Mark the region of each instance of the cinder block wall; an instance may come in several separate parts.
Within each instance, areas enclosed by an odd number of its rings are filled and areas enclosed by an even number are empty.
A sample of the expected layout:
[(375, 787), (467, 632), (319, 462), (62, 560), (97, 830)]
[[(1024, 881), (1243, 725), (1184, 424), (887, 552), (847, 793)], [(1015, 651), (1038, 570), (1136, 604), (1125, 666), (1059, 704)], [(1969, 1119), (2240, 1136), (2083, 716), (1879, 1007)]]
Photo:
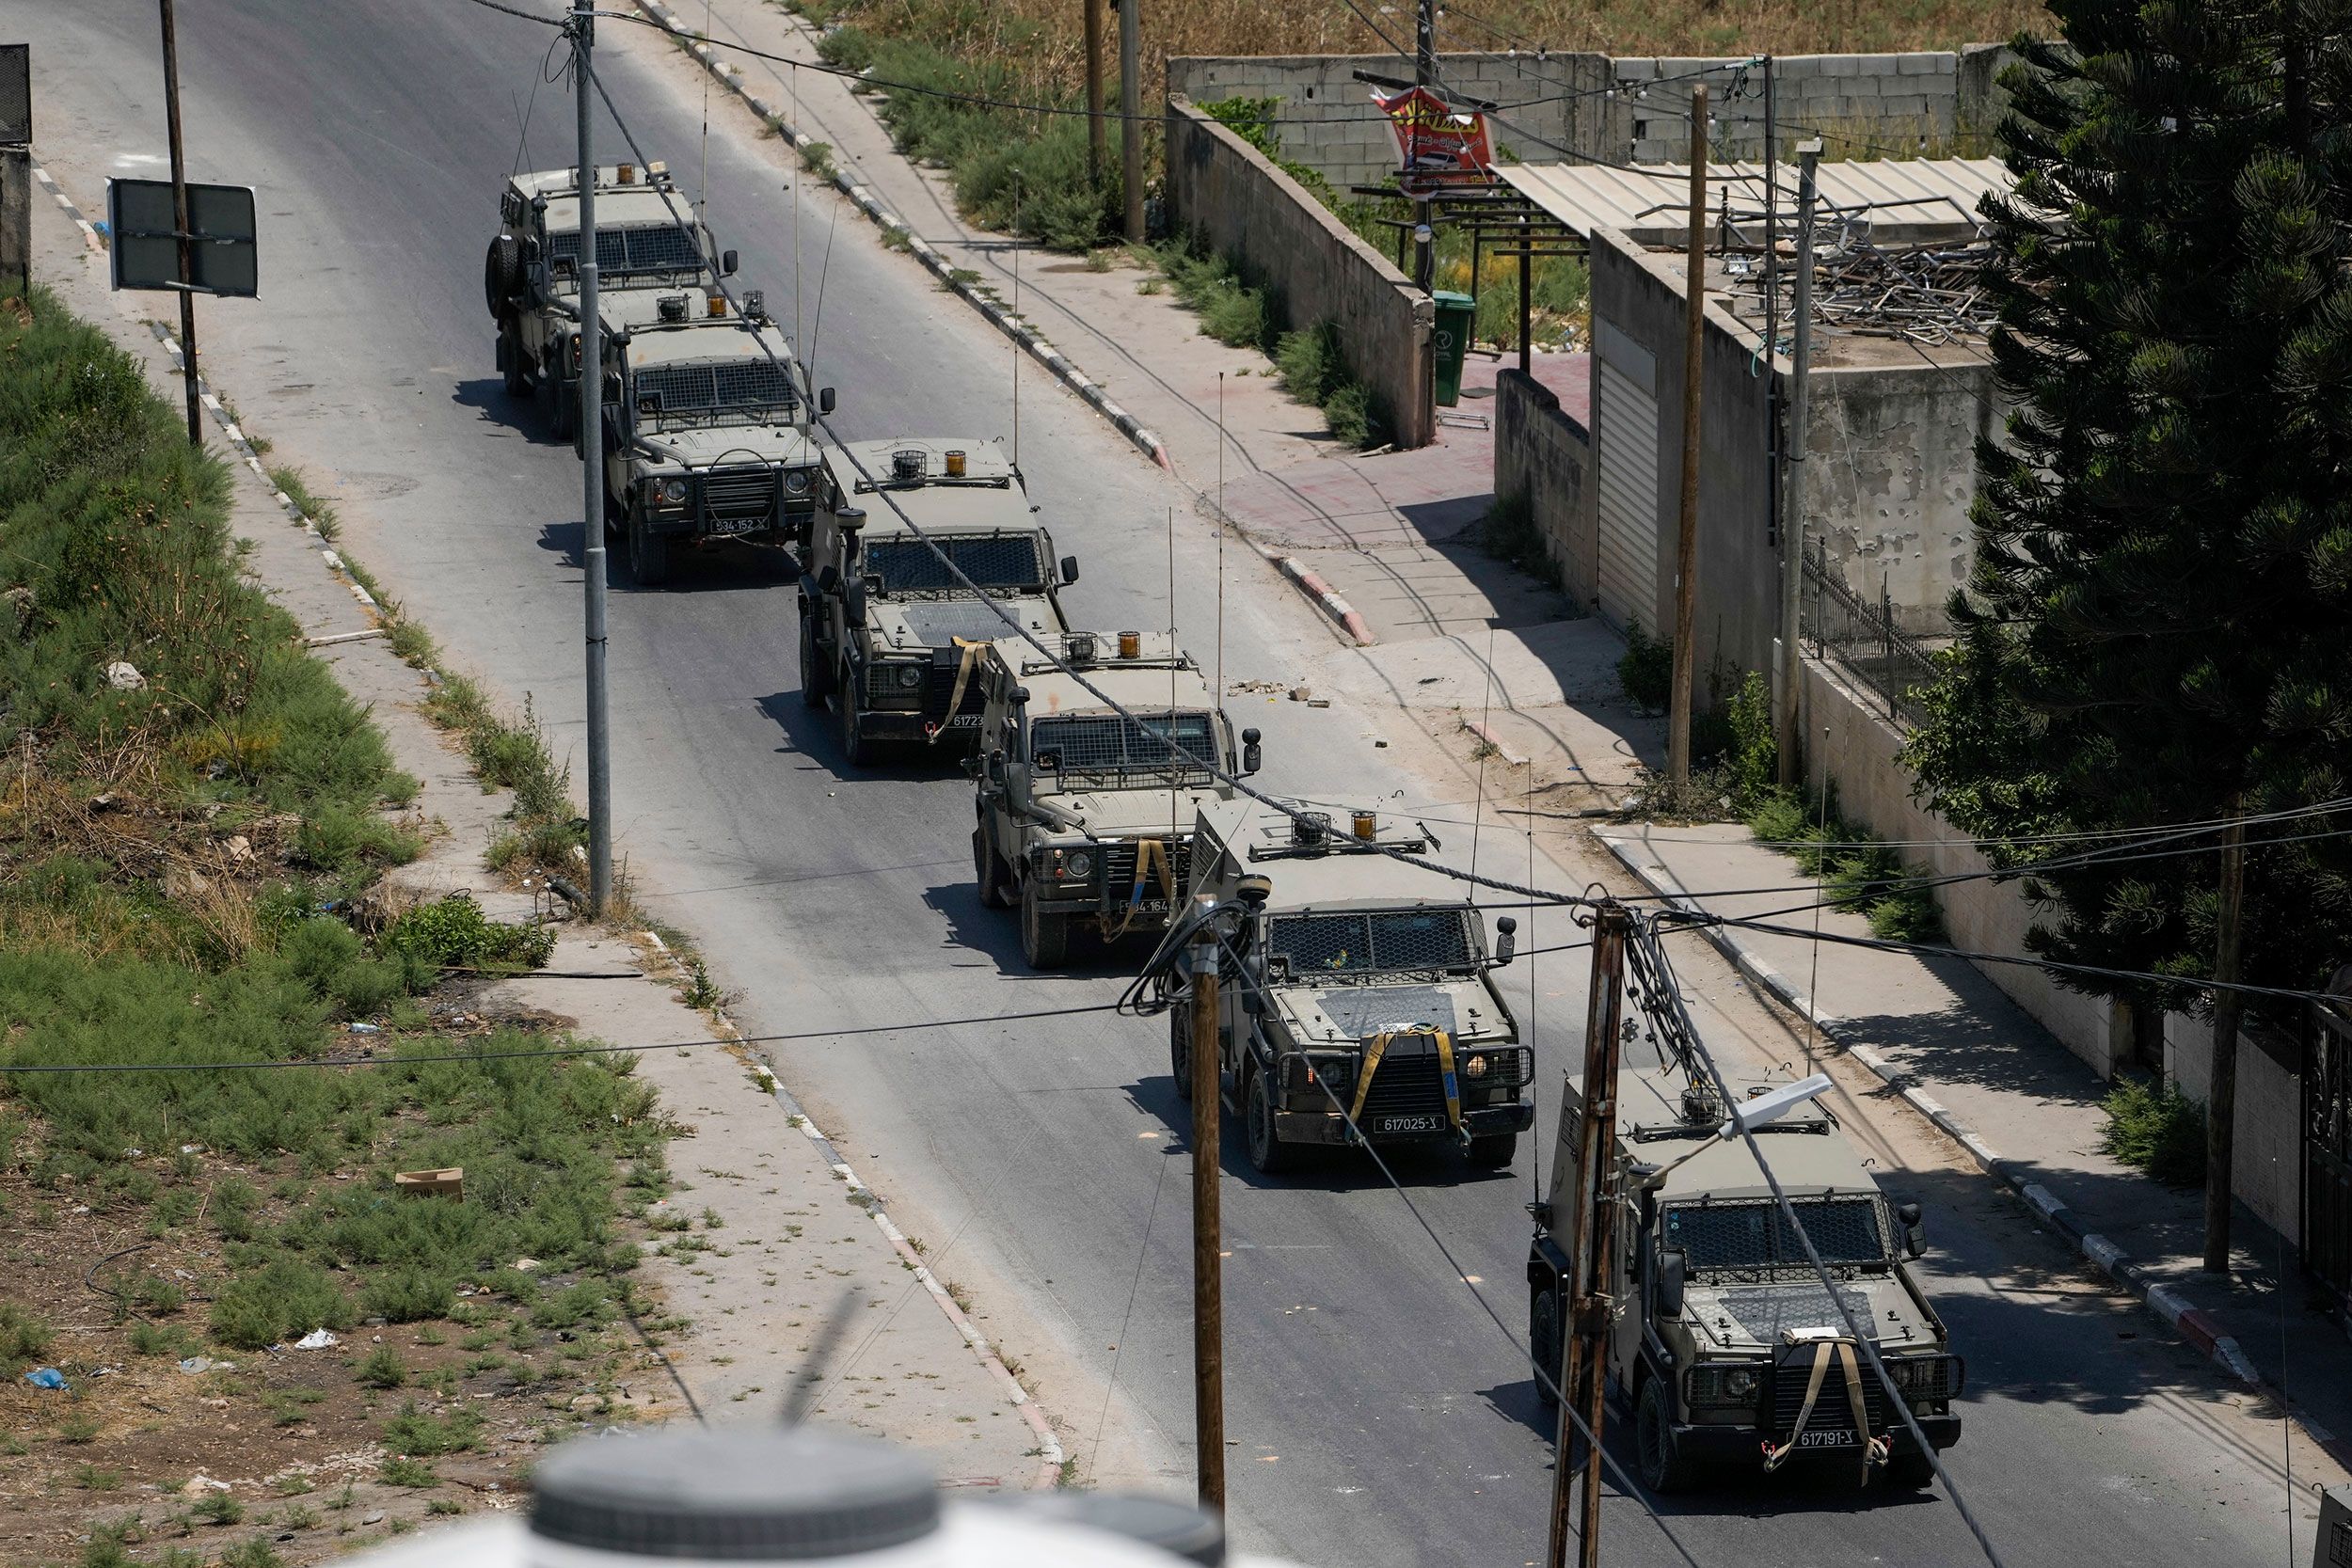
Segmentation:
[[(2233, 1191), (2265, 1222), (2299, 1247), (2302, 1180), (2300, 1039), (2249, 1021), (2240, 1037), (2233, 1118)], [(2202, 1101), (2209, 1098), (2212, 1069), (2213, 1029), (2210, 1022), (2174, 1012), (2165, 1019), (2165, 1074), (2190, 1099)]]
[(1597, 592), (1592, 576), (1597, 548), (1591, 436), (1584, 426), (1561, 409), (1557, 396), (1533, 376), (1507, 367), (1498, 375), (1494, 409), (1494, 487), (1498, 498), (1526, 497), (1568, 595), (1579, 603), (1590, 604)]
[(1433, 304), (1412, 283), (1248, 143), (1181, 98), (1171, 99), (1166, 116), (1166, 200), (1171, 228), (1229, 258), (1248, 281), (1268, 291), (1279, 312), (1292, 326), (1331, 322), (1350, 368), (1371, 388), (1374, 405), (1400, 448), (1426, 445), (1436, 428), (1431, 397)]

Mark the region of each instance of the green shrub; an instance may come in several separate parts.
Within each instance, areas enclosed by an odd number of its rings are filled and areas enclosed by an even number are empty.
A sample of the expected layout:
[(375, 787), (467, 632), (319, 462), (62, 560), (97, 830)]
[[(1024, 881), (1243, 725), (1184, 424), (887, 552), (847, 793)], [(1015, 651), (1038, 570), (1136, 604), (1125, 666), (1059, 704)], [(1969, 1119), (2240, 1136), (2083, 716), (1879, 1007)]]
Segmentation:
[(182, 1359), (195, 1353), (195, 1343), (185, 1329), (176, 1326), (165, 1326), (135, 1320), (128, 1332), (128, 1343), (134, 1354), (144, 1356)]
[(2102, 1103), (2109, 1121), (2100, 1136), (2103, 1151), (2167, 1185), (2178, 1188), (2201, 1188), (2205, 1183), (2206, 1140), (2203, 1107), (2169, 1085), (2157, 1086), (2128, 1079), (2118, 1079)]
[(1344, 444), (1360, 449), (1376, 444), (1385, 437), (1372, 405), (1369, 389), (1347, 366), (1336, 325), (1326, 321), (1280, 335), (1272, 353), (1283, 389), (1300, 401), (1321, 408), (1332, 435)]
[(1626, 639), (1628, 648), (1617, 663), (1618, 677), (1624, 693), (1640, 707), (1658, 712), (1666, 711), (1671, 698), (1673, 665), (1672, 643), (1649, 637), (1636, 616), (1629, 621)]
[(317, 1328), (347, 1328), (356, 1318), (349, 1301), (332, 1276), (314, 1264), (292, 1256), (279, 1256), (254, 1271), (240, 1275), (219, 1291), (210, 1318), (214, 1338), (238, 1349), (257, 1350), (296, 1338)]
[(454, 1301), (454, 1285), (448, 1277), (423, 1268), (411, 1266), (386, 1270), (371, 1279), (362, 1291), (362, 1304), (368, 1315), (384, 1317), (389, 1323), (410, 1323), (437, 1318), (445, 1314)]
[(254, 1536), (238, 1545), (222, 1549), (219, 1560), (222, 1568), (283, 1568), (283, 1560), (266, 1537)]
[(387, 1390), (403, 1386), (407, 1380), (407, 1370), (398, 1354), (389, 1346), (377, 1346), (360, 1358), (354, 1368), (354, 1375), (366, 1386)]
[(48, 1320), (15, 1303), (0, 1300), (0, 1365), (12, 1379), (46, 1352), (54, 1338), (54, 1330)]
[(396, 1456), (387, 1460), (379, 1471), (379, 1479), (384, 1484), (411, 1489), (423, 1489), (438, 1486), (439, 1479), (430, 1465), (422, 1461), (404, 1456)]
[(547, 927), (508, 926), (489, 919), (472, 898), (460, 893), (411, 910), (398, 918), (385, 932), (380, 942), (383, 949), (434, 967), (542, 966), (551, 953), (555, 936)]
[(392, 1453), (412, 1458), (425, 1458), (479, 1448), (485, 1419), (479, 1411), (462, 1407), (440, 1418), (424, 1414), (412, 1400), (386, 1423), (382, 1436), (383, 1445)]
[(1725, 754), (1736, 806), (1746, 810), (1772, 796), (1777, 788), (1778, 752), (1770, 686), (1758, 673), (1747, 672), (1724, 708), (1729, 735)]

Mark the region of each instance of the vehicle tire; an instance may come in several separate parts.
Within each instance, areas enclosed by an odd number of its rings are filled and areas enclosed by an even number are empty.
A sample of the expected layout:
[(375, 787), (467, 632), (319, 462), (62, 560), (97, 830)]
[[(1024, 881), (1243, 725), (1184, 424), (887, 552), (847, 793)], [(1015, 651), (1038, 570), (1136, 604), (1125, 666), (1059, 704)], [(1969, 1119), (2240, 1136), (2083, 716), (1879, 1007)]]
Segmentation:
[(1558, 1391), (1565, 1369), (1558, 1290), (1556, 1286), (1540, 1291), (1531, 1303), (1529, 1338), (1531, 1358), (1539, 1402), (1546, 1409), (1555, 1408), (1558, 1402)]
[(1663, 1497), (1690, 1490), (1694, 1479), (1694, 1466), (1682, 1457), (1671, 1427), (1671, 1417), (1663, 1384), (1654, 1375), (1644, 1382), (1636, 1406), (1636, 1443), (1638, 1462), (1645, 1485), (1653, 1493)]
[(1245, 1101), (1246, 1143), (1250, 1164), (1262, 1174), (1276, 1175), (1295, 1168), (1299, 1159), (1296, 1147), (1281, 1142), (1276, 1132), (1275, 1109), (1270, 1092), (1266, 1089), (1264, 1073), (1253, 1067), (1249, 1071)]
[(1188, 1105), (1193, 1100), (1192, 1037), (1192, 1012), (1188, 1002), (1181, 1000), (1168, 1009), (1171, 1071), (1178, 1099)]
[(1891, 1456), (1883, 1468), (1883, 1476), (1887, 1485), (1905, 1490), (1919, 1490), (1931, 1484), (1935, 1478), (1932, 1464), (1924, 1453), (1899, 1453)]
[(832, 689), (832, 666), (822, 656), (818, 644), (815, 615), (803, 600), (801, 611), (799, 646), (801, 694), (804, 705), (811, 708), (821, 708)]
[(538, 377), (539, 385), (546, 396), (551, 432), (558, 440), (569, 441), (577, 428), (579, 411), (576, 386), (567, 393), (555, 365), (551, 362), (541, 366)]
[(834, 704), (840, 745), (846, 764), (851, 767), (865, 767), (871, 759), (874, 745), (864, 735), (850, 678), (838, 676), (834, 690)]
[(666, 581), (669, 574), (668, 541), (651, 530), (641, 515), (631, 512), (628, 518), (628, 551), (630, 570), (637, 584), (642, 587), (658, 586)]
[(1025, 893), (1021, 905), (1021, 930), (1024, 958), (1031, 969), (1043, 971), (1061, 968), (1067, 958), (1070, 921), (1068, 916), (1044, 912), (1034, 895)]
[(524, 361), (520, 341), (510, 324), (501, 324), (499, 336), (499, 354), (504, 392), (509, 398), (520, 399), (532, 396), (534, 389), (532, 381)]
[(493, 319), (502, 319), (510, 313), (512, 300), (519, 289), (522, 277), (519, 245), (513, 236), (501, 234), (491, 240), (485, 259), (485, 303)]
[(1502, 1133), (1471, 1137), (1465, 1156), (1469, 1164), (1475, 1168), (1493, 1170), (1508, 1169), (1515, 1157), (1518, 1139), (1518, 1133)]
[(987, 908), (1000, 910), (1012, 908), (1018, 897), (1010, 865), (996, 851), (993, 836), (984, 824), (975, 829), (975, 851), (982, 905)]

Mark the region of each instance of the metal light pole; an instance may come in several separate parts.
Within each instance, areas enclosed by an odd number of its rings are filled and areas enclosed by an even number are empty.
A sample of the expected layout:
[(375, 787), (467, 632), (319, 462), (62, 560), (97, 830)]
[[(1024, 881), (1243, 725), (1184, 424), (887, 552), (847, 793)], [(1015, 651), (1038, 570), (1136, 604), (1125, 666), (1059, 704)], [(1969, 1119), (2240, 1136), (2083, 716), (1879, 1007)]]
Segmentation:
[[(1224, 1409), (1223, 1405), (1220, 1175), (1220, 1053), (1218, 1037), (1219, 940), (1216, 926), (1205, 918), (1191, 958), (1192, 1012), (1193, 1217), (1196, 1435), (1200, 1503), (1222, 1514), (1225, 1507)], [(1202, 895), (1196, 906), (1204, 917), (1214, 901)]]
[(570, 23), (575, 48), (580, 245), (579, 266), (579, 422), (583, 458), (582, 557), (585, 598), (584, 617), (590, 879), (590, 907), (600, 915), (607, 910), (612, 891), (612, 823), (607, 687), (607, 562), (601, 404), (602, 378), (596, 217), (596, 173), (592, 143), (592, 92), (593, 0), (576, 0)]
[[(1435, 90), (1438, 84), (1434, 24), (1435, 0), (1420, 0), (1417, 7), (1414, 81), (1422, 88)], [(1426, 198), (1415, 201), (1415, 282), (1426, 293), (1434, 286), (1434, 233), (1432, 226), (1432, 203)], [(1477, 280), (1473, 277), (1470, 287), (1474, 293)]]
[(1547, 1562), (1553, 1568), (1565, 1568), (1568, 1535), (1571, 1443), (1579, 1412), (1592, 1435), (1584, 1449), (1578, 1560), (1581, 1568), (1597, 1568), (1605, 1379), (1611, 1306), (1606, 1293), (1615, 1205), (1607, 1201), (1614, 1155), (1616, 1085), (1621, 1050), (1625, 947), (1632, 918), (1623, 906), (1610, 901), (1596, 910), (1574, 1212), (1570, 1228), (1569, 1271), (1560, 1284), (1560, 1318), (1564, 1344), (1555, 1442), (1554, 1477)]
[(177, 65), (174, 0), (159, 0), (170, 168), (179, 268), (181, 331), (186, 424), (190, 444), (201, 446), (202, 437), (195, 323), (191, 230), (183, 154)]
[(1817, 139), (1801, 144), (1791, 383), (1787, 427), (1783, 439), (1785, 497), (1782, 505), (1782, 581), (1779, 710), (1776, 716), (1777, 783), (1791, 788), (1799, 782), (1803, 670), (1801, 638), (1801, 603), (1806, 531), (1805, 463), (1808, 438), (1813, 277), (1813, 230), (1817, 198), (1817, 168), (1822, 144)]
[(1122, 129), (1122, 170), (1126, 240), (1135, 245), (1146, 241), (1143, 192), (1143, 143), (1141, 121), (1140, 47), (1140, 0), (1113, 0), (1119, 13), (1119, 38)]
[(1693, 674), (1697, 525), (1705, 291), (1705, 246), (1708, 97), (1705, 84), (1694, 84), (1692, 92), (1690, 204), (1686, 293), (1686, 356), (1684, 371), (1683, 445), (1676, 576), (1676, 624), (1673, 642), (1668, 764), (1670, 780), (1677, 786), (1689, 783)]

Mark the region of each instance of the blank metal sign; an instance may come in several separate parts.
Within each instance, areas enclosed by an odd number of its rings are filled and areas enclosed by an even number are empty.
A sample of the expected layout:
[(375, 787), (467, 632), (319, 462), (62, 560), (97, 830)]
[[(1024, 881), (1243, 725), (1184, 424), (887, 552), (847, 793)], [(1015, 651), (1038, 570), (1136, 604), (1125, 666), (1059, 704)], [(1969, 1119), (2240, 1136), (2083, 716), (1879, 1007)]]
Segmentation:
[[(248, 297), (258, 294), (255, 206), (251, 187), (187, 183), (193, 277), (183, 284), (196, 293)], [(108, 198), (114, 289), (176, 290), (182, 287), (170, 182), (118, 179), (109, 182)]]
[(0, 146), (28, 146), (31, 139), (31, 103), (29, 87), (29, 44), (0, 44)]

